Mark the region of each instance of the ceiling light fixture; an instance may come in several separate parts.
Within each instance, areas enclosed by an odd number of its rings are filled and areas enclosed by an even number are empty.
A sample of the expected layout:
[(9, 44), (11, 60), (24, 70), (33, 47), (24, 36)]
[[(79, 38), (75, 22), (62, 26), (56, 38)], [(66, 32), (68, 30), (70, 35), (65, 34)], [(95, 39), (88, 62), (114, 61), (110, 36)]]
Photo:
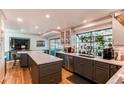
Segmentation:
[(87, 20), (84, 20), (83, 23), (87, 23)]
[(51, 17), (49, 16), (51, 15), (47, 14), (44, 16), (48, 19)]
[(17, 18), (18, 23), (19, 22), (23, 22), (23, 19), (21, 18)]
[(36, 29), (38, 29), (40, 27), (36, 25), (35, 28)]
[(58, 25), (57, 29), (61, 29), (60, 25), (59, 27)]

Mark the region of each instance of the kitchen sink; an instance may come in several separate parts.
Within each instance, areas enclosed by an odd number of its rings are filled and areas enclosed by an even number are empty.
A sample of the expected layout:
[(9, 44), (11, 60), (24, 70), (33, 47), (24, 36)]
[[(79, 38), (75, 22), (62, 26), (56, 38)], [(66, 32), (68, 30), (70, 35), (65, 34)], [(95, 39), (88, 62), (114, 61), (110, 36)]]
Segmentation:
[(78, 55), (81, 56), (91, 58), (96, 58), (92, 55), (87, 55), (82, 54)]

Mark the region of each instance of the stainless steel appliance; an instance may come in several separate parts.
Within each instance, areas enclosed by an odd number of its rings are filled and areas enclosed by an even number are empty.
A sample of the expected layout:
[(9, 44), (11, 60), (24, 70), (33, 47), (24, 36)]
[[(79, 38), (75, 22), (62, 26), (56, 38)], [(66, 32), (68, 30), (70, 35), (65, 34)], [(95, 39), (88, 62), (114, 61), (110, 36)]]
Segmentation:
[(65, 55), (65, 61), (64, 59), (65, 62), (64, 67), (68, 70), (72, 72), (74, 72), (74, 57), (73, 56)]

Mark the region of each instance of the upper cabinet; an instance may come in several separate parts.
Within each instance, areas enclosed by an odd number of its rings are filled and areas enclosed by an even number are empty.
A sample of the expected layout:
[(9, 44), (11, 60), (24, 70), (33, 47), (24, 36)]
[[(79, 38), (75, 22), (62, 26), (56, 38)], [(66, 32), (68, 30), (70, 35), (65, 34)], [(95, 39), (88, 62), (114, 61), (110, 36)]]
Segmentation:
[(118, 15), (120, 16), (113, 17), (112, 20), (112, 32), (113, 30), (112, 35), (113, 41), (112, 42), (114, 46), (123, 46), (124, 44), (124, 15)]
[(70, 30), (67, 30), (63, 32), (61, 32), (61, 43), (65, 45), (70, 45), (71, 41), (71, 32), (73, 32), (69, 29)]

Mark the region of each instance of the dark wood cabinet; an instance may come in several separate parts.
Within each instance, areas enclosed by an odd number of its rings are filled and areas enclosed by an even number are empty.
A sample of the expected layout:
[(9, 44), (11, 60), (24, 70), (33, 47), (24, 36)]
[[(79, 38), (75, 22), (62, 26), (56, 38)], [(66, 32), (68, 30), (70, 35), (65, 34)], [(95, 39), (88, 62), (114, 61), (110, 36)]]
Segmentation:
[(93, 61), (89, 59), (82, 58), (78, 57), (75, 57), (74, 64), (75, 72), (80, 75), (88, 79), (92, 80), (92, 75), (93, 77), (92, 73), (93, 75)]
[(55, 62), (43, 64), (39, 65), (35, 63), (35, 60), (34, 62), (31, 58), (30, 61), (32, 61), (31, 70), (32, 83), (35, 84), (55, 84), (60, 82), (61, 80), (62, 75), (61, 74), (62, 69), (61, 66), (61, 62)]
[(40, 77), (39, 73), (39, 69), (36, 63), (30, 58), (30, 62), (32, 62), (32, 64), (30, 68), (30, 71), (32, 79), (32, 83), (34, 84), (38, 84), (39, 82), (39, 77)]
[(65, 65), (65, 55), (61, 53), (56, 53), (56, 57), (58, 57), (63, 59), (62, 64), (63, 68)]
[(110, 78), (109, 75), (109, 64), (101, 62), (95, 61), (94, 64), (94, 71), (93, 78), (94, 82), (104, 84), (102, 83), (106, 83), (109, 79)]
[(23, 67), (31, 67), (31, 66), (33, 62), (31, 58), (28, 54), (24, 53), (25, 54), (21, 54), (20, 57), (20, 66)]
[(63, 58), (62, 54), (63, 55), (64, 54), (60, 53), (56, 53), (56, 57)]
[(40, 77), (40, 83), (43, 84), (56, 84), (60, 82), (61, 80), (61, 72), (55, 72), (57, 73), (53, 73), (47, 76), (42, 77), (41, 79)]
[(111, 64), (110, 67), (110, 77), (112, 77), (121, 67), (122, 66), (116, 65)]
[(29, 58), (27, 57), (30, 57), (26, 54), (21, 54), (20, 57), (20, 66), (23, 67), (28, 67), (28, 65), (29, 61), (28, 63)]
[(116, 65), (102, 62), (93, 60), (91, 59), (86, 58), (82, 57), (70, 56), (72, 55), (58, 53), (57, 56), (58, 57), (63, 58), (63, 66), (70, 71), (74, 72), (81, 76), (82, 76), (94, 82), (94, 83), (103, 84), (107, 82), (121, 67), (121, 66)]

